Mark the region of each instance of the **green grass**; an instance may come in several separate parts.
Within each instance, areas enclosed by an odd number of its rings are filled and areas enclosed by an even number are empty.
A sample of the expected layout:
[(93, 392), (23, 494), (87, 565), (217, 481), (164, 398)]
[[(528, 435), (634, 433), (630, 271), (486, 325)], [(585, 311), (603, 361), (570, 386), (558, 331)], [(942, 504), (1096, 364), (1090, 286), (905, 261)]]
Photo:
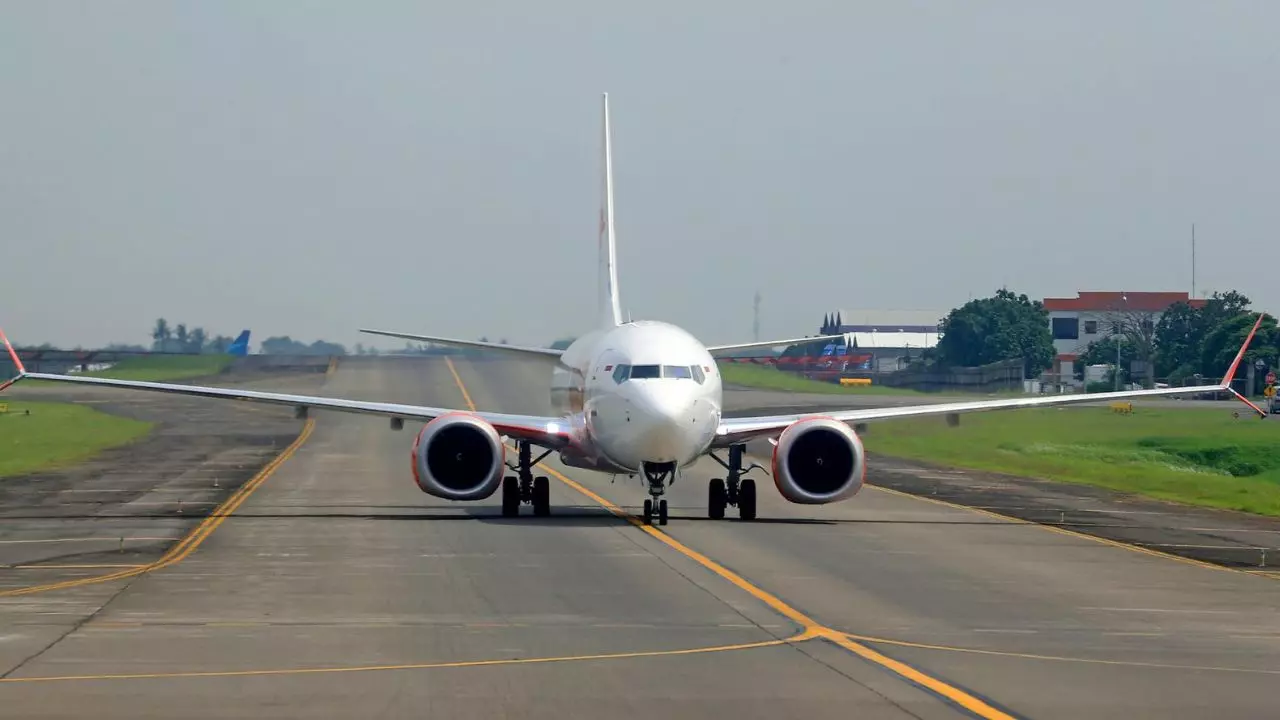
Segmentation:
[(126, 444), (143, 436), (151, 429), (152, 423), (112, 416), (81, 405), (59, 403), (9, 402), (6, 413), (0, 413), (0, 478), (73, 465), (89, 458), (104, 450)]
[(874, 385), (852, 386), (842, 386), (835, 383), (812, 380), (791, 372), (781, 371), (771, 367), (748, 364), (728, 363), (718, 363), (723, 383), (763, 389), (800, 393), (815, 393), (845, 395), (915, 395), (922, 394), (915, 390)]
[(1033, 409), (963, 415), (959, 427), (949, 428), (941, 418), (902, 420), (871, 424), (864, 440), (867, 451), (944, 465), (1103, 487), (1183, 503), (1280, 516), (1280, 425), (1272, 420), (1262, 421), (1243, 412), (1238, 420), (1227, 410), (1135, 408), (1133, 415), (1114, 414), (1108, 407)]
[(232, 357), (227, 355), (176, 355), (174, 356), (148, 356), (127, 358), (105, 370), (83, 373), (84, 376), (144, 381), (168, 381), (215, 375), (226, 369), (232, 361)]

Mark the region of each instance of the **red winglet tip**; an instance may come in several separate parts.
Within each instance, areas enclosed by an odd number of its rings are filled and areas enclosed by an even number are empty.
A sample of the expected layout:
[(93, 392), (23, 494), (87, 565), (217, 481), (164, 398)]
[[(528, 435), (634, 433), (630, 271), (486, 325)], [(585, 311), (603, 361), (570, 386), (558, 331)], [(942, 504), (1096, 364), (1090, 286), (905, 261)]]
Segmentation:
[(25, 369), (17, 353), (4, 333), (0, 328), (0, 340), (6, 348), (18, 371), (20, 376), (26, 373)]
[(1234, 389), (1228, 388), (1229, 391), (1232, 395), (1258, 413), (1260, 417), (1265, 419), (1267, 417), (1267, 413), (1243, 395)]
[(1260, 312), (1258, 317), (1250, 331), (1223, 379), (1223, 386), (1230, 386), (1247, 350), (1260, 326), (1265, 314)]

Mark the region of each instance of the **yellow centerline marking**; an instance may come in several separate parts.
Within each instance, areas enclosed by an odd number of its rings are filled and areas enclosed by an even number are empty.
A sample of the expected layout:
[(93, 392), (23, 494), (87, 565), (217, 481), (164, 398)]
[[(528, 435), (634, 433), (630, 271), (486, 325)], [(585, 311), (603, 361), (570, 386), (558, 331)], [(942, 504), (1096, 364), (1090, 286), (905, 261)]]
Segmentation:
[[(812, 618), (732, 571), (653, 526), (645, 524), (622, 508), (545, 464), (539, 464), (547, 473), (647, 534), (729, 582), (784, 616), (803, 627), (803, 631), (797, 638), (819, 637), (882, 667), (943, 697), (977, 716), (991, 720), (1015, 720), (1013, 716), (963, 690), (931, 676), (907, 664), (888, 657), (867, 646), (852, 639), (849, 635), (822, 625)], [(450, 358), (445, 357), (445, 361), (468, 408), (473, 412), (478, 411)]]
[(115, 568), (131, 568), (146, 567), (142, 564), (118, 564), (102, 563), (100, 564), (45, 564), (5, 565), (0, 568), (10, 569), (31, 570), (56, 569), (92, 569)]
[(611, 653), (603, 654), (422, 663), (337, 667), (220, 671), (202, 671), (155, 673), (79, 675), (11, 678), (0, 678), (0, 683), (20, 683), (115, 680), (202, 678), (303, 675), (384, 671), (428, 670), (612, 660), (703, 654), (746, 650), (784, 645), (811, 639), (811, 635), (806, 632), (787, 638), (698, 648)]
[(939, 645), (844, 633), (846, 638), (867, 643), (881, 644), (916, 649), (935, 651), (1027, 659), (1033, 660), (1161, 669), (1280, 675), (1280, 669), (1267, 669), (1214, 666), (1186, 665), (1137, 661), (1113, 660), (1050, 655)]
[(241, 486), (187, 535), (160, 558), (152, 563), (103, 575), (0, 591), (0, 598), (26, 595), (89, 585), (134, 577), (168, 567), (180, 562), (192, 554), (204, 540), (247, 500), (249, 496), (304, 444), (314, 430), (314, 419), (309, 419), (296, 439), (252, 478)]

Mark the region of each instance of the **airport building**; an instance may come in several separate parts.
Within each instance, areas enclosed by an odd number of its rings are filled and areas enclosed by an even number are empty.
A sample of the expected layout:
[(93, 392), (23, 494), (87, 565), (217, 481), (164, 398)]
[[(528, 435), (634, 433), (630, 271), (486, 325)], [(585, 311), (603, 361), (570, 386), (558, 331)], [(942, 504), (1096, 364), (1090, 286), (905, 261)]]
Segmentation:
[(1182, 301), (1198, 308), (1204, 304), (1204, 299), (1191, 299), (1188, 292), (1085, 291), (1072, 298), (1045, 298), (1043, 302), (1048, 314), (1055, 350), (1054, 366), (1045, 374), (1066, 383), (1074, 376), (1074, 364), (1090, 343), (1118, 334), (1123, 334), (1126, 329), (1150, 336), (1163, 313), (1172, 305)]
[(847, 355), (860, 357), (863, 368), (880, 372), (890, 372), (902, 369), (925, 350), (936, 346), (939, 338), (939, 325), (949, 311), (925, 310), (889, 310), (856, 309), (838, 311), (825, 317), (820, 334), (845, 333), (848, 345)]

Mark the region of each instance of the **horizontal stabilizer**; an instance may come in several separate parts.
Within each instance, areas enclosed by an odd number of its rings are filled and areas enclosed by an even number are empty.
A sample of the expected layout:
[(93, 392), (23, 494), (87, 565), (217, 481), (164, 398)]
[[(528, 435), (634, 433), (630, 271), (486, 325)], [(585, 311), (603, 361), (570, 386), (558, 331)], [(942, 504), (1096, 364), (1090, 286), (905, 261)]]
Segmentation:
[(528, 356), (559, 357), (564, 351), (555, 349), (513, 345), (483, 341), (475, 341), (424, 335), (367, 329), (360, 329), (361, 333), (391, 337), (414, 341), (467, 348), (473, 348), (497, 350)]

